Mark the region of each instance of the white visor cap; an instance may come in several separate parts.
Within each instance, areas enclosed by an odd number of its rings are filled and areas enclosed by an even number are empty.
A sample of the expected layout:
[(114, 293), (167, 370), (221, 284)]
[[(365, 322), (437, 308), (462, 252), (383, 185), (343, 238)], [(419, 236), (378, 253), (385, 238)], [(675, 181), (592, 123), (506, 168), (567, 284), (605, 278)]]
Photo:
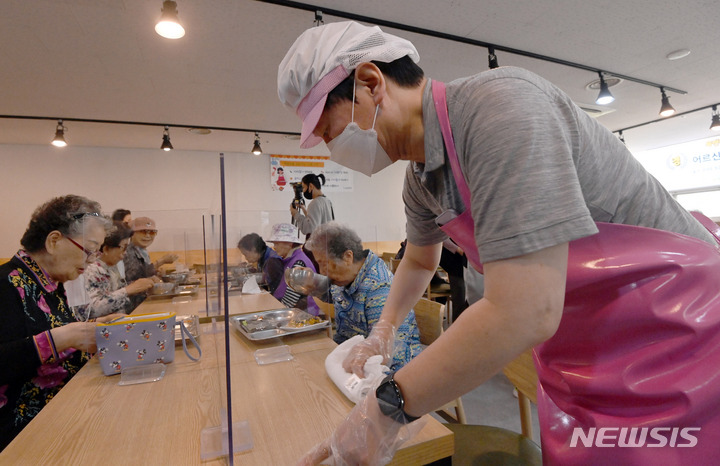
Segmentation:
[(302, 127), (300, 144), (302, 148), (311, 148), (322, 142), (322, 138), (315, 136), (313, 132), (322, 114), (328, 93), (344, 80), (360, 63), (374, 61), (389, 63), (404, 56), (409, 56), (416, 64), (419, 60), (419, 54), (411, 42), (396, 36), (385, 33), (377, 26), (365, 26), (353, 21), (344, 21), (310, 28), (301, 34), (293, 44), (280, 64), (278, 70), (278, 95), (281, 102), (299, 116), (302, 121)]

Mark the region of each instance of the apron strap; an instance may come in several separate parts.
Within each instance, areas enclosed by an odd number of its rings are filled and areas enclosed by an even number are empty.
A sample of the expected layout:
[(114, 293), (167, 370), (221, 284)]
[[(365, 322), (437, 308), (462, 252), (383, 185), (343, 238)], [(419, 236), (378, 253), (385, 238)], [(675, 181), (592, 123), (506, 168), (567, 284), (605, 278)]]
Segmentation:
[(446, 97), (445, 86), (443, 82), (433, 80), (431, 84), (434, 103), (449, 160), (452, 170), (454, 178), (466, 209), (470, 209), (470, 191), (462, 172), (458, 159), (449, 119)]

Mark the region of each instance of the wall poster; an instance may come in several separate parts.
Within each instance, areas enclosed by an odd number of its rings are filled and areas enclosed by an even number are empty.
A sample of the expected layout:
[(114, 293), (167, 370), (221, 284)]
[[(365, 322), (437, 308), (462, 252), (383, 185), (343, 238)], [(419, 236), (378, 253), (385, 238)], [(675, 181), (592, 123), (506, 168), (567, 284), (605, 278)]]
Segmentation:
[(312, 173), (318, 175), (323, 173), (327, 181), (322, 187), (323, 192), (353, 192), (353, 175), (351, 170), (332, 162), (328, 156), (270, 155), (270, 178), (272, 190), (280, 191), (287, 190), (292, 191), (291, 183), (300, 182), (303, 176)]

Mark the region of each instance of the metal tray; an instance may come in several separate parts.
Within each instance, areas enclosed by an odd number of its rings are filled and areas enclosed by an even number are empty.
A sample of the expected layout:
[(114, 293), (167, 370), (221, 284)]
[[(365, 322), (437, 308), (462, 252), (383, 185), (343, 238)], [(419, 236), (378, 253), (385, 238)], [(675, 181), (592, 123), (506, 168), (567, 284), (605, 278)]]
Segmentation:
[(266, 311), (250, 314), (230, 317), (231, 324), (242, 334), (247, 338), (254, 341), (263, 340), (312, 331), (327, 327), (331, 324), (329, 320), (325, 320), (320, 323), (290, 330), (281, 328), (286, 327), (293, 317), (300, 312), (305, 312), (298, 309), (288, 308)]
[(175, 343), (181, 345), (183, 338), (179, 324), (180, 321), (183, 321), (190, 334), (197, 340), (200, 334), (199, 325), (199, 317), (196, 315), (183, 315), (181, 316), (176, 316), (176, 323), (174, 331), (175, 337)]
[(177, 285), (171, 292), (163, 294), (153, 294), (149, 295), (147, 299), (155, 299), (172, 298), (182, 296), (193, 296), (198, 294), (199, 285)]

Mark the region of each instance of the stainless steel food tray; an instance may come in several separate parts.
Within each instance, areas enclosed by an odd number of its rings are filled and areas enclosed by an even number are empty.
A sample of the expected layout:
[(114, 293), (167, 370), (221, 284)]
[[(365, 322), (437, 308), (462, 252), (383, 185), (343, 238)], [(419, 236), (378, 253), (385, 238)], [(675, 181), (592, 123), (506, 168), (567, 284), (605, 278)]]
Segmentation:
[(199, 321), (199, 317), (196, 315), (183, 315), (181, 316), (176, 316), (176, 325), (174, 330), (175, 336), (175, 340), (176, 344), (182, 344), (183, 336), (179, 324), (180, 320), (184, 322), (187, 329), (192, 336), (197, 340), (200, 336)]
[(305, 327), (293, 329), (280, 328), (287, 326), (296, 313), (303, 312), (297, 309), (289, 308), (267, 311), (250, 314), (230, 317), (231, 324), (242, 334), (247, 338), (252, 341), (271, 339), (294, 334), (307, 332), (325, 328), (330, 325), (330, 320), (323, 320), (322, 322)]
[(198, 294), (199, 289), (199, 285), (177, 285), (173, 290), (167, 293), (163, 294), (150, 294), (147, 299), (151, 299), (172, 298), (182, 296), (193, 296)]

